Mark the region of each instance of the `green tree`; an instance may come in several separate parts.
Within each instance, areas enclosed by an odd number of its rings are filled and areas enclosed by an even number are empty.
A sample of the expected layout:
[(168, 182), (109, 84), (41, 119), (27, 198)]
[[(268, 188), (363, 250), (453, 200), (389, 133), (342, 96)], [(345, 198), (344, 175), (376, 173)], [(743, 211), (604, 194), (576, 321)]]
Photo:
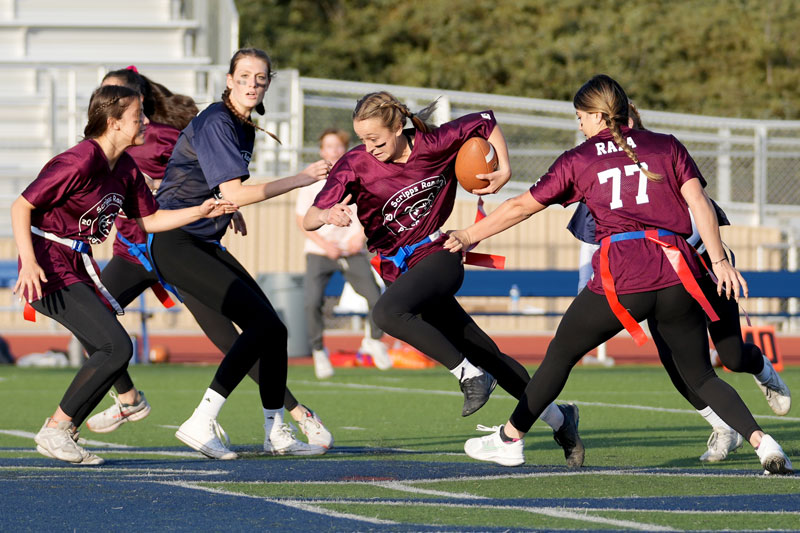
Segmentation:
[(570, 100), (576, 89), (593, 74), (604, 72), (619, 80), (640, 107), (679, 112), (758, 118), (800, 118), (800, 51), (793, 34), (796, 21), (800, 19), (800, 3), (790, 0), (653, 0), (646, 2), (626, 0), (408, 0), (404, 2), (349, 0), (237, 0), (243, 42), (267, 49), (279, 68), (295, 68), (306, 76), (418, 86), (564, 100)]

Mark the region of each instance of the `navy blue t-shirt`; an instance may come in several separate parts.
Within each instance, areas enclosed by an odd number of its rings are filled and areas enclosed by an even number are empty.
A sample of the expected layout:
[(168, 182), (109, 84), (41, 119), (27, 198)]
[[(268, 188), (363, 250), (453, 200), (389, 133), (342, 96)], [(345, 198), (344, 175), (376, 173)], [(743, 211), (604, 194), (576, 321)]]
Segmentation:
[[(218, 185), (239, 178), (243, 181), (250, 177), (248, 167), (254, 146), (255, 132), (254, 128), (235, 117), (222, 102), (218, 102), (211, 105), (202, 112), (181, 132), (165, 171), (162, 183), (156, 195), (156, 199), (162, 209), (178, 209), (199, 205), (219, 192)], [(229, 224), (232, 214), (209, 219), (202, 219), (182, 227), (182, 229), (205, 240), (216, 241), (222, 238)]]

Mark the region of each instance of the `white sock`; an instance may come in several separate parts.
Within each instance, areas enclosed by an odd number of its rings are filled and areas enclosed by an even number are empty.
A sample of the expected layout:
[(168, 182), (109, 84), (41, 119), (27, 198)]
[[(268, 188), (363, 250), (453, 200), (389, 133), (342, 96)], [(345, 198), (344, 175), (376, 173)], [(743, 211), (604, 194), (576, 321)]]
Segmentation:
[(538, 418), (550, 426), (553, 431), (557, 431), (564, 425), (564, 415), (555, 403), (550, 403)]
[(213, 419), (217, 418), (222, 407), (226, 401), (226, 398), (221, 395), (217, 392), (209, 388), (205, 393), (202, 400), (196, 410), (198, 412), (208, 416)]
[(710, 406), (706, 406), (704, 409), (696, 411), (714, 428), (722, 428), (727, 430), (732, 431), (732, 428), (717, 415)]
[(759, 381), (759, 383), (763, 384), (768, 381), (772, 373), (771, 363), (764, 357), (764, 366), (761, 372), (757, 374), (755, 374), (755, 378)]
[(265, 419), (265, 431), (267, 438), (271, 433), (272, 427), (280, 427), (283, 423), (283, 413), (284, 409), (282, 407), (278, 409), (269, 409), (263, 408), (264, 415)]
[(449, 372), (462, 381), (479, 376), (483, 374), (482, 370), (471, 363), (465, 358), (460, 363)]

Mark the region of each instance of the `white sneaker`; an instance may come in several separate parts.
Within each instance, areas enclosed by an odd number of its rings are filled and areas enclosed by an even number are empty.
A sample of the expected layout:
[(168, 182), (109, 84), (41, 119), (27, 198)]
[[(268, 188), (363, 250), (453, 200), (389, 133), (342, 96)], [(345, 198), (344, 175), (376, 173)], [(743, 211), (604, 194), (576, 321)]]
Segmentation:
[(176, 437), (190, 447), (211, 458), (223, 460), (230, 460), (238, 458), (237, 454), (228, 448), (230, 441), (227, 435), (216, 420), (195, 410), (192, 416), (181, 425), (175, 434)]
[(504, 426), (487, 427), (479, 424), (476, 429), (480, 431), (489, 431), (493, 433), (483, 437), (474, 438), (467, 440), (464, 446), (464, 450), (468, 456), (474, 459), (485, 461), (491, 461), (506, 466), (517, 466), (524, 463), (524, 457), (523, 450), (524, 444), (523, 439), (507, 443), (502, 441), (500, 434), (500, 429)]
[(765, 434), (762, 438), (761, 442), (756, 451), (761, 463), (765, 470), (764, 474), (792, 475), (794, 472), (791, 462), (784, 452), (779, 444), (769, 435)]
[(104, 464), (104, 460), (80, 447), (77, 443), (77, 434), (74, 430), (74, 425), (69, 421), (61, 421), (55, 429), (46, 426), (52, 419), (48, 418), (34, 439), (37, 445), (37, 451), (44, 456), (74, 464), (93, 465)]
[(309, 444), (321, 446), (327, 449), (332, 448), (334, 440), (332, 435), (322, 423), (318, 416), (307, 407), (308, 415), (304, 416), (302, 420), (298, 422), (299, 429), (307, 438)]
[(714, 428), (707, 442), (707, 451), (700, 457), (700, 461), (707, 462), (718, 462), (723, 460), (727, 457), (729, 453), (741, 447), (743, 443), (743, 436), (731, 428), (721, 428)]
[(387, 370), (391, 368), (393, 364), (388, 352), (388, 348), (381, 340), (365, 337), (362, 341), (359, 351), (367, 354), (371, 356), (377, 368), (381, 370)]
[(321, 455), (326, 453), (327, 449), (321, 446), (300, 441), (296, 439), (293, 428), (288, 424), (285, 423), (277, 425), (273, 425), (269, 434), (264, 442), (264, 451), (273, 455)]
[(787, 414), (791, 407), (791, 394), (789, 389), (772, 365), (771, 361), (763, 354), (765, 369), (768, 369), (769, 375), (766, 381), (762, 383), (755, 375), (754, 379), (764, 394), (769, 405), (775, 414), (782, 416)]
[(332, 377), (334, 373), (334, 368), (330, 362), (328, 353), (326, 349), (322, 349), (320, 350), (313, 350), (312, 354), (314, 365), (315, 374), (318, 379), (326, 379)]
[(142, 391), (138, 391), (139, 401), (134, 404), (123, 404), (119, 399), (116, 393), (110, 390), (109, 394), (114, 399), (114, 405), (93, 416), (86, 421), (86, 427), (91, 431), (98, 433), (108, 433), (114, 431), (126, 422), (141, 420), (149, 415), (151, 408)]

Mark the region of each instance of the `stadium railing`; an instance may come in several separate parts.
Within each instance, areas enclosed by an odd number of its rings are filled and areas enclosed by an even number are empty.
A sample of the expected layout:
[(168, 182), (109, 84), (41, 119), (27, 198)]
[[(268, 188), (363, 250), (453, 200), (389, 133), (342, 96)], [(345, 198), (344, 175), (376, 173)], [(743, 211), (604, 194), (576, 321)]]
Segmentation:
[[(508, 297), (511, 286), (517, 285), (521, 297), (574, 297), (577, 292), (578, 274), (576, 270), (552, 270), (466, 270), (464, 281), (456, 296), (465, 297)], [(777, 298), (781, 299), (800, 298), (800, 271), (777, 270), (779, 271), (742, 271), (748, 285), (750, 298)], [(533, 314), (540, 316), (561, 316), (562, 312), (534, 312), (524, 309), (516, 311), (490, 311), (477, 309), (469, 310), (471, 314), (494, 316), (527, 316)], [(326, 289), (325, 296), (336, 297), (341, 294), (344, 284), (344, 277), (338, 272), (333, 276)], [(800, 311), (782, 310), (780, 311), (748, 312), (749, 316), (760, 317), (800, 318)], [(344, 316), (350, 314), (363, 314), (363, 313), (339, 313)]]

